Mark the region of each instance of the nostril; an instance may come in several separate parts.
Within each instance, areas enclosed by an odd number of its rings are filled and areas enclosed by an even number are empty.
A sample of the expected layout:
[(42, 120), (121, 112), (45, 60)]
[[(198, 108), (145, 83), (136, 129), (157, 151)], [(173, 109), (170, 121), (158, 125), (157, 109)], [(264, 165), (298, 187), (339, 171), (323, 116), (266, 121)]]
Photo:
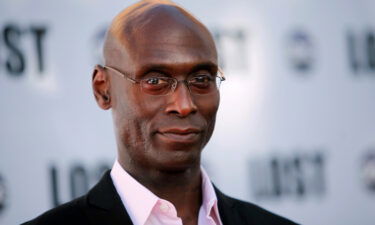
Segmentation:
[(196, 109), (195, 107), (187, 107), (183, 108), (180, 108), (180, 110), (176, 110), (176, 113), (175, 114), (179, 117), (181, 118), (186, 117), (190, 115), (195, 114), (197, 110)]

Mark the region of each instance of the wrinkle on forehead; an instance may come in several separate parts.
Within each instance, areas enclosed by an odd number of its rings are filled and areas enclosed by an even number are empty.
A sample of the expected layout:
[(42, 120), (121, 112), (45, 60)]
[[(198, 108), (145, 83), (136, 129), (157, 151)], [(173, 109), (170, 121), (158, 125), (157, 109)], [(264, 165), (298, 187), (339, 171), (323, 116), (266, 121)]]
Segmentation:
[(189, 13), (171, 1), (163, 0), (143, 0), (125, 9), (116, 16), (112, 22), (108, 31), (104, 46), (104, 57), (106, 61), (110, 59), (116, 59), (118, 55), (125, 54), (128, 49), (135, 48), (145, 40), (152, 38), (162, 37), (159, 41), (169, 42), (174, 40), (178, 40), (177, 36), (185, 37), (192, 36), (197, 37), (210, 46), (216, 51), (215, 45), (212, 36), (204, 25)]

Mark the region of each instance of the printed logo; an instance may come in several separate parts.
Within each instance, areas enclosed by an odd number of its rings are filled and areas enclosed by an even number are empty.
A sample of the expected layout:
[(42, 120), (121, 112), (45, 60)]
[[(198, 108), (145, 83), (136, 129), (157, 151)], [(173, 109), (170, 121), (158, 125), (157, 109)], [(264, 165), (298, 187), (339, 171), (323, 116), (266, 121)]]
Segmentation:
[(0, 213), (4, 211), (5, 205), (6, 195), (6, 191), (5, 182), (1, 175), (0, 176)]
[(283, 197), (295, 197), (300, 198), (308, 196), (320, 196), (324, 195), (326, 186), (325, 169), (325, 156), (321, 150), (315, 150), (302, 154), (298, 154), (274, 155), (251, 160), (249, 165), (250, 177), (250, 188), (253, 196), (257, 199), (279, 199)]
[(372, 151), (367, 153), (363, 159), (362, 166), (362, 178), (364, 182), (364, 183), (368, 190), (374, 192), (375, 194), (375, 150)]
[(295, 31), (290, 34), (288, 38), (287, 45), (287, 50), (288, 58), (292, 67), (297, 71), (301, 72), (305, 72), (309, 71), (313, 68), (314, 60), (314, 54), (313, 43), (307, 32), (299, 30), (300, 31)]

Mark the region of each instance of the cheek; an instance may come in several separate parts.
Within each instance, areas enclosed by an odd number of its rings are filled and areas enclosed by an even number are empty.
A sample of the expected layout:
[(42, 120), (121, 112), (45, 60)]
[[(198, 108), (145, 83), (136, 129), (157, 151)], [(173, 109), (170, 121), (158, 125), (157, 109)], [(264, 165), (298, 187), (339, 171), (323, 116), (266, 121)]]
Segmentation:
[(197, 105), (201, 114), (202, 114), (207, 121), (208, 122), (213, 121), (214, 123), (220, 100), (220, 96), (221, 95), (217, 94), (215, 95), (214, 95), (210, 98), (204, 98), (197, 103)]
[(118, 137), (126, 148), (131, 149), (135, 149), (138, 151), (145, 151), (145, 149), (148, 149), (148, 145), (150, 142), (151, 135), (150, 122), (160, 107), (154, 102), (147, 101), (144, 96), (139, 94), (139, 93), (135, 91), (132, 93), (128, 93), (121, 99), (117, 99), (117, 103), (113, 110), (114, 111), (115, 125)]
[(207, 98), (203, 99), (198, 103), (197, 103), (200, 112), (205, 119), (207, 124), (206, 141), (207, 143), (210, 138), (213, 132), (215, 126), (216, 116), (220, 101), (220, 98), (219, 93), (211, 98)]

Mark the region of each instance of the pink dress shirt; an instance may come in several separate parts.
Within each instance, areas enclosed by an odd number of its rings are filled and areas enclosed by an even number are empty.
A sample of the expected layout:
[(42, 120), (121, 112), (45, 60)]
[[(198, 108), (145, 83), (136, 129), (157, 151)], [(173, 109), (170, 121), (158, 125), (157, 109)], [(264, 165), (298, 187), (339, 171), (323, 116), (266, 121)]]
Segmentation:
[[(168, 201), (158, 197), (127, 173), (116, 160), (110, 174), (116, 189), (134, 225), (183, 225), (181, 218), (177, 217), (177, 212), (173, 204)], [(217, 198), (213, 187), (205, 171), (201, 166), (202, 180), (202, 187), (203, 199), (199, 212), (198, 225), (222, 225), (219, 214), (217, 203)]]

